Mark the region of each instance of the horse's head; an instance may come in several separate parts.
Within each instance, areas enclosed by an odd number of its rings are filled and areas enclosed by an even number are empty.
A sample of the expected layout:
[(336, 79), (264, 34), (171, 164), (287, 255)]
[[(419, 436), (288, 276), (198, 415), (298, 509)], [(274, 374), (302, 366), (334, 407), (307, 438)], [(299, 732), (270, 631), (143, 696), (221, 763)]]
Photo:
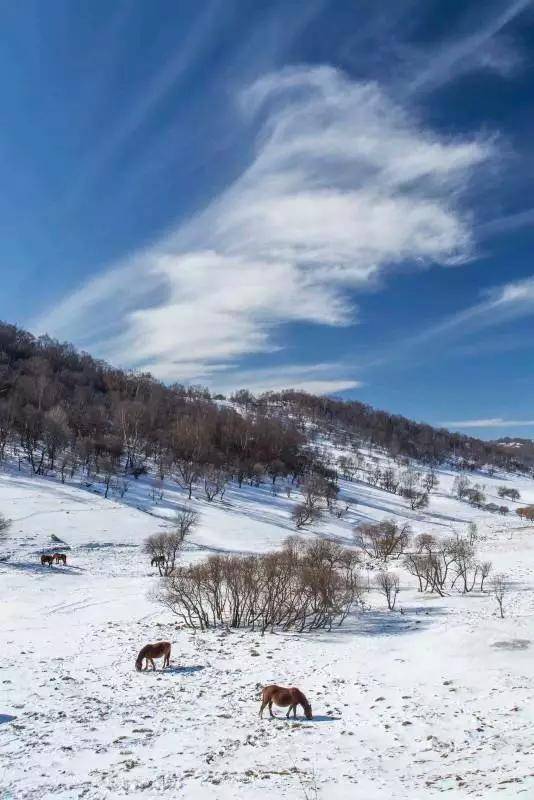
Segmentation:
[(306, 701), (302, 704), (303, 706), (304, 712), (306, 719), (310, 720), (313, 719), (312, 709), (311, 704), (307, 701)]
[(135, 666), (137, 671), (141, 671), (142, 669), (142, 658), (140, 658), (138, 657), (135, 663)]

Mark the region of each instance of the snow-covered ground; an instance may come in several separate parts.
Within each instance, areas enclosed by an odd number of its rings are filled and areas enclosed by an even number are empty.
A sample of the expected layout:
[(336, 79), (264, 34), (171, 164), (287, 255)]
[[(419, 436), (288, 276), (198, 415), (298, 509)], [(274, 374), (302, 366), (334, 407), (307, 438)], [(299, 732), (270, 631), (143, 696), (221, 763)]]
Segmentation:
[[(417, 594), (413, 580), (400, 569), (402, 614), (386, 612), (381, 596), (370, 592), (371, 610), (353, 618), (340, 630), (303, 635), (226, 632), (190, 633), (146, 596), (157, 579), (140, 547), (145, 536), (167, 527), (169, 518), (185, 496), (175, 487), (166, 487), (164, 501), (153, 504), (146, 481), (133, 482), (123, 500), (104, 498), (82, 488), (7, 470), (0, 473), (0, 509), (14, 524), (0, 550), (10, 554), (9, 561), (0, 564), (1, 598), (0, 623), (0, 798), (207, 798), (300, 797), (419, 800), (446, 792), (448, 798), (534, 797), (534, 530), (512, 514), (507, 517), (481, 512), (449, 496), (454, 474), (443, 471), (428, 510), (411, 512), (403, 499), (360, 483), (341, 482), (342, 496), (358, 502), (345, 520), (327, 517), (305, 536), (330, 536), (348, 544), (356, 521), (390, 517), (410, 521), (414, 531), (446, 536), (465, 532), (469, 520), (478, 522), (480, 555), (513, 580), (502, 621), (490, 594), (436, 596)], [(200, 558), (210, 551), (253, 552), (276, 548), (293, 529), (289, 516), (294, 499), (273, 497), (268, 486), (227, 490), (223, 503), (192, 499), (203, 519), (190, 544), (185, 558)], [(258, 718), (260, 686), (271, 682), (302, 687), (313, 704), (314, 720)], [(143, 643), (169, 638), (174, 643), (170, 670), (137, 673), (134, 658)], [(496, 487), (505, 483), (521, 491), (521, 503), (534, 502), (534, 481), (500, 475), (476, 477), (486, 484), (488, 502), (496, 499)], [(40, 553), (53, 547), (52, 533), (70, 545), (68, 567), (40, 567)]]

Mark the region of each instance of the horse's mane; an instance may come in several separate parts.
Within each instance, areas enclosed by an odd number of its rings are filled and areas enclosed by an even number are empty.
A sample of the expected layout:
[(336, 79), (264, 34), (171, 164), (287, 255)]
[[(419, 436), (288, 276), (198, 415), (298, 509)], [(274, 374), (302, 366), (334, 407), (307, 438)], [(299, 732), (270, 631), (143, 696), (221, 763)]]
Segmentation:
[(300, 703), (305, 707), (310, 707), (310, 704), (306, 697), (301, 690), (295, 688), (294, 691)]

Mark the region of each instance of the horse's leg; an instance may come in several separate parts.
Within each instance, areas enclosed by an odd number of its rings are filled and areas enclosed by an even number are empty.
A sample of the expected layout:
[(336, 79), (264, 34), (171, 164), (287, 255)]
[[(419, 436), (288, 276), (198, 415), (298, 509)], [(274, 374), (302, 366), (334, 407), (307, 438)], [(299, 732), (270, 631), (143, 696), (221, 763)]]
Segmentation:
[(154, 661), (151, 657), (150, 659), (152, 666), (153, 671), (155, 671), (156, 670), (156, 666)]
[(266, 701), (262, 701), (261, 705), (260, 712), (259, 711), (260, 718), (263, 718), (263, 711), (267, 703)]
[(294, 704), (293, 707), (294, 719), (296, 719), (296, 714), (297, 704)]
[(268, 703), (268, 705), (270, 716), (274, 718), (275, 716), (273, 713), (272, 708), (273, 702), (271, 699)]

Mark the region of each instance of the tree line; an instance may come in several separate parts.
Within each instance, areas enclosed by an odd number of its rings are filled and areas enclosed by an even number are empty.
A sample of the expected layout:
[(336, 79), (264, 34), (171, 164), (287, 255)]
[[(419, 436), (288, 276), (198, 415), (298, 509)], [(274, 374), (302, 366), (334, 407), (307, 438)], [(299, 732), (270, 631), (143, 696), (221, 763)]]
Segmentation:
[[(0, 460), (13, 453), (28, 463), (35, 474), (55, 473), (65, 480), (79, 473), (103, 481), (106, 493), (117, 486), (118, 476), (138, 478), (151, 464), (158, 478), (172, 477), (191, 495), (193, 485), (201, 482), (209, 500), (221, 495), (229, 475), (241, 485), (245, 480), (256, 481), (265, 474), (275, 482), (280, 475), (297, 479), (313, 466), (313, 457), (306, 445), (306, 436), (290, 419), (273, 417), (258, 410), (245, 415), (229, 405), (215, 402), (205, 388), (178, 384), (167, 386), (147, 374), (120, 370), (47, 336), (35, 337), (15, 326), (0, 323)], [(128, 485), (124, 482), (117, 488), (125, 492)]]
[(486, 464), (525, 472), (532, 469), (533, 459), (527, 459), (513, 450), (496, 442), (488, 442), (415, 421), (377, 409), (355, 400), (345, 400), (315, 395), (290, 389), (278, 392), (269, 392), (256, 398), (244, 389), (233, 396), (250, 407), (269, 409), (277, 408), (279, 414), (289, 413), (296, 419), (300, 418), (314, 421), (319, 428), (339, 439), (342, 445), (366, 446), (370, 449), (382, 449), (393, 457), (400, 455), (430, 464), (444, 463), (452, 460), (461, 470), (474, 470)]

